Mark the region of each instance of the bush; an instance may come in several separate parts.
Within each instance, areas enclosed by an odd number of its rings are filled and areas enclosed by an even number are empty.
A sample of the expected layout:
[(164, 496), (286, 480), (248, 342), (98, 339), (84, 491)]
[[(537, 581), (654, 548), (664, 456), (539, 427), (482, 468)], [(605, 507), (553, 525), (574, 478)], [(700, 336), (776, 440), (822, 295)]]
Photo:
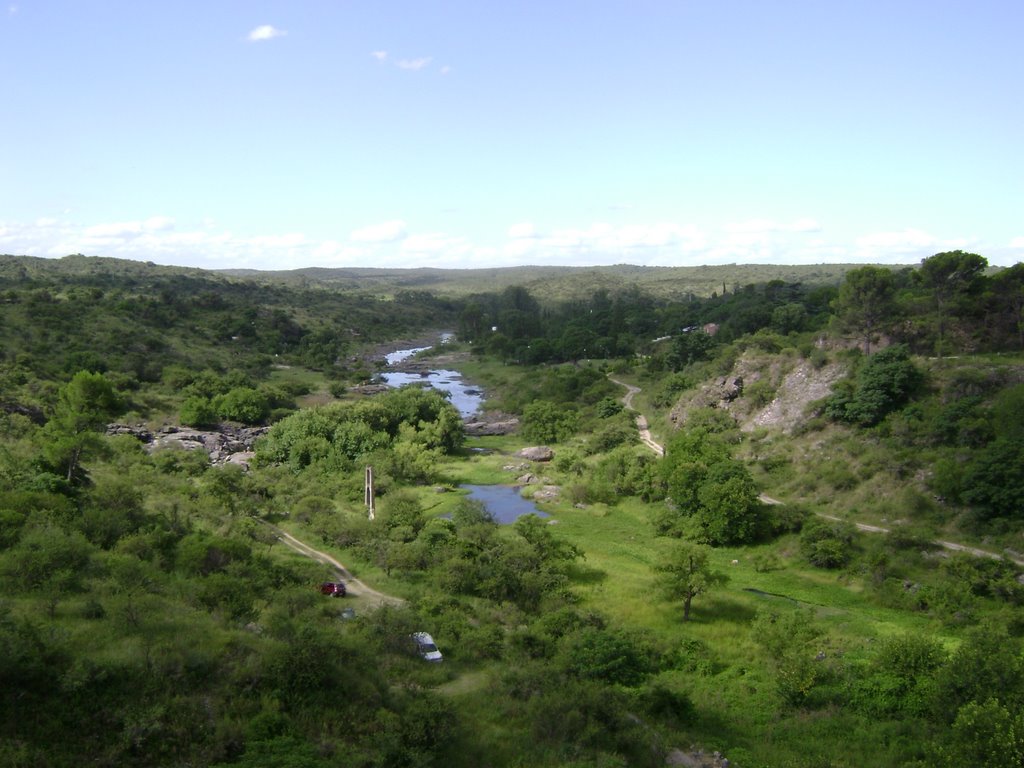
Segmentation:
[(578, 426), (578, 416), (575, 411), (548, 401), (541, 400), (530, 404), (525, 407), (522, 414), (520, 432), (528, 440), (544, 443), (557, 443), (566, 440), (575, 434)]
[(183, 425), (200, 428), (215, 425), (218, 419), (216, 410), (209, 399), (201, 396), (194, 395), (189, 397), (183, 402), (179, 412), (179, 419)]
[(250, 425), (263, 423), (269, 415), (270, 405), (265, 394), (255, 389), (247, 387), (237, 387), (224, 394), (213, 399), (213, 406), (219, 416), (224, 419)]
[(770, 404), (774, 400), (777, 390), (768, 379), (762, 378), (752, 383), (744, 388), (743, 395), (756, 407), (764, 407)]
[(816, 518), (804, 524), (800, 537), (800, 550), (810, 563), (818, 567), (831, 569), (840, 568), (848, 564), (853, 554), (854, 527), (848, 523), (828, 521), (820, 518)]
[(827, 400), (826, 413), (832, 418), (866, 427), (878, 424), (884, 417), (904, 404), (923, 381), (923, 376), (910, 359), (907, 349), (900, 344), (882, 350), (869, 357), (860, 369), (854, 383), (840, 382), (834, 395)]
[(653, 661), (649, 652), (640, 646), (635, 639), (614, 631), (589, 627), (581, 630), (564, 640), (561, 656), (563, 667), (576, 677), (629, 686), (639, 685), (653, 668)]

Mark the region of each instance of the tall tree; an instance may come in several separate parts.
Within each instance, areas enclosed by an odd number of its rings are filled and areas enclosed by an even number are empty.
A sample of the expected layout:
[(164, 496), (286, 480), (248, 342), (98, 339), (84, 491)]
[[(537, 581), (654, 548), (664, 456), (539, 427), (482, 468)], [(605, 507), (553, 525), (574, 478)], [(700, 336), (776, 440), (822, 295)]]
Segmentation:
[(937, 316), (937, 353), (941, 356), (944, 352), (946, 333), (950, 314), (955, 313), (962, 298), (973, 293), (980, 286), (984, 271), (988, 265), (987, 260), (980, 255), (959, 250), (937, 253), (923, 260), (918, 275), (923, 285), (931, 291)]
[(1011, 339), (1015, 340), (1019, 349), (1024, 349), (1024, 263), (1017, 263), (1011, 267), (1001, 271), (992, 278), (991, 285), (992, 292), (989, 302), (995, 321), (995, 328), (1000, 337), (997, 343), (1009, 343)]
[(99, 444), (99, 433), (114, 416), (121, 412), (124, 404), (112, 385), (102, 374), (80, 371), (59, 391), (54, 413), (44, 429), (43, 434), (45, 440), (44, 453), (52, 465), (59, 470), (69, 484), (82, 479), (79, 475), (80, 464), (83, 453)]
[(892, 316), (894, 309), (893, 299), (895, 283), (892, 271), (881, 267), (866, 266), (849, 272), (840, 288), (839, 293), (833, 305), (840, 323), (843, 328), (857, 334), (863, 343), (865, 356), (870, 354), (872, 344), (888, 319)]

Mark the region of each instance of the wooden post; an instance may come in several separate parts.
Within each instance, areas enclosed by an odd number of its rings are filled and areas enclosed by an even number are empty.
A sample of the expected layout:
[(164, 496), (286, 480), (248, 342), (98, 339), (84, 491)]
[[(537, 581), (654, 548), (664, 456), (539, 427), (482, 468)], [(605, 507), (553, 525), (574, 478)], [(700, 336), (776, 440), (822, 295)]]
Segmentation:
[(372, 466), (366, 466), (365, 472), (364, 501), (368, 510), (368, 520), (375, 520), (375, 505), (373, 479), (373, 473)]

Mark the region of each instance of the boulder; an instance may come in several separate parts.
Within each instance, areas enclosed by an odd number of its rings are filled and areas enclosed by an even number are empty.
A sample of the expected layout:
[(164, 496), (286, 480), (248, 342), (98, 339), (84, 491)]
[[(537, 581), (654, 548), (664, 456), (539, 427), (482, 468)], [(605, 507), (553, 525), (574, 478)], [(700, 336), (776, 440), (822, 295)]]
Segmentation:
[(534, 491), (532, 495), (534, 500), (540, 502), (547, 502), (556, 501), (559, 497), (560, 489), (556, 486), (543, 486), (539, 489)]
[(554, 450), (547, 446), (535, 446), (522, 449), (515, 454), (516, 457), (539, 462), (546, 462), (551, 461), (554, 457)]
[(471, 416), (464, 420), (464, 431), (467, 436), (480, 436), (503, 435), (515, 432), (519, 425), (518, 419), (510, 415), (497, 412), (481, 414)]

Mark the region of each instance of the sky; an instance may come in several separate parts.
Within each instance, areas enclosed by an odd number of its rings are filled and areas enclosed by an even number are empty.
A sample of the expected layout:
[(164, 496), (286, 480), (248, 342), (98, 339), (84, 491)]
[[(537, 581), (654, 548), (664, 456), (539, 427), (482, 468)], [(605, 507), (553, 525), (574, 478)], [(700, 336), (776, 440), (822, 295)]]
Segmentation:
[(12, 0), (0, 10), (0, 253), (54, 258), (74, 253), (206, 268), (399, 267), (477, 268), (519, 265), (913, 263), (940, 251), (964, 248), (1002, 266), (1024, 261), (1024, 3), (1019, 0), (812, 0), (516, 0), (287, 0)]

